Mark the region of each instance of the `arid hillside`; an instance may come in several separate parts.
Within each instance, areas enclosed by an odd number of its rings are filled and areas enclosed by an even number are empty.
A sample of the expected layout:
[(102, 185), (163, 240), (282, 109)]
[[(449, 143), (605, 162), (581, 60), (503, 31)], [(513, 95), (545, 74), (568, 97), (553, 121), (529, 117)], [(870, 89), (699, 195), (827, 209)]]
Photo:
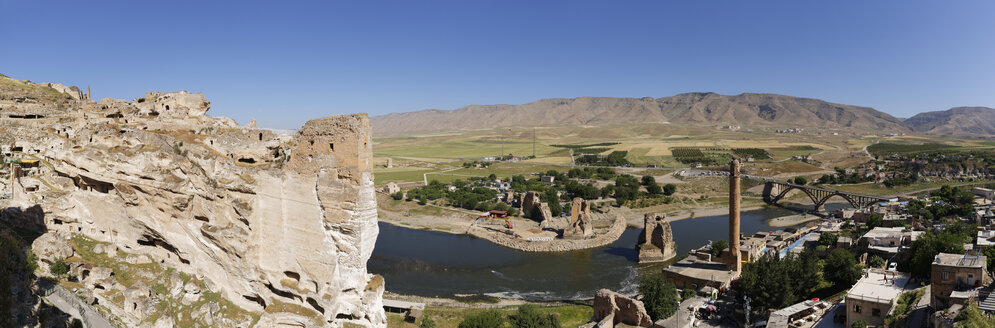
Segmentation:
[(733, 125), (783, 127), (814, 127), (877, 132), (910, 132), (901, 120), (872, 108), (830, 103), (822, 100), (770, 94), (743, 94), (732, 96), (709, 93), (687, 93), (663, 98), (627, 98), (585, 97), (569, 99), (545, 99), (522, 105), (472, 105), (453, 110), (426, 110), (377, 116), (372, 118), (375, 134), (381, 136), (501, 127), (512, 127), (574, 125), (595, 125), (630, 122), (653, 122), (688, 123), (698, 125)]
[(921, 113), (905, 120), (905, 124), (911, 128), (915, 132), (932, 135), (957, 136), (995, 135), (995, 109), (986, 107), (958, 107), (943, 111), (937, 111)]

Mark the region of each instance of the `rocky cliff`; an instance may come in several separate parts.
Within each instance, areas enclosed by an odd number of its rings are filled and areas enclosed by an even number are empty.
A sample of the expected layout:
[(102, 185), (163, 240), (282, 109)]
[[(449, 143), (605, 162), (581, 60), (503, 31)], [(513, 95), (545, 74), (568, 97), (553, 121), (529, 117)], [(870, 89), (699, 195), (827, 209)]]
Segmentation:
[[(130, 101), (103, 98), (99, 103), (68, 95), (64, 97), (48, 86), (2, 78), (0, 92), (0, 145), (7, 160), (1, 193), (6, 222), (65, 237), (81, 235), (117, 252), (139, 256), (191, 276), (238, 307), (260, 315), (259, 325), (341, 326), (348, 323), (371, 327), (386, 326), (381, 300), (385, 282), (365, 270), (378, 234), (372, 167), (372, 127), (365, 113), (309, 120), (295, 135), (281, 135), (268, 130), (237, 126), (232, 119), (207, 116), (210, 104), (203, 95), (184, 92), (154, 92)], [(120, 278), (93, 291), (98, 304), (106, 304), (116, 318), (130, 326), (148, 326), (152, 317), (162, 316), (152, 306), (167, 296), (149, 287), (136, 292), (134, 282)]]

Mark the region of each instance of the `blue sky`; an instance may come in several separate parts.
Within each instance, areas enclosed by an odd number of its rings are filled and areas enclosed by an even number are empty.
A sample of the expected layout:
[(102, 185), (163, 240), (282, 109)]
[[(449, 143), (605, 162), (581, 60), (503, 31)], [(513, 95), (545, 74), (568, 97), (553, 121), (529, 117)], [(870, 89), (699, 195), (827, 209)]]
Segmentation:
[(839, 103), (870, 106), (899, 117), (964, 105), (995, 106), (995, 1), (374, 1), (50, 1), (0, 0), (0, 72), (15, 78), (92, 86), (93, 97), (136, 98), (151, 90), (204, 92), (212, 102), (211, 115), (232, 117), (245, 124), (253, 116), (263, 127), (296, 128), (309, 118), (357, 112), (380, 114), (433, 108), (452, 109), (471, 104), (521, 104), (544, 98), (589, 96), (662, 97), (684, 92), (709, 91), (727, 94), (762, 92), (817, 98)]

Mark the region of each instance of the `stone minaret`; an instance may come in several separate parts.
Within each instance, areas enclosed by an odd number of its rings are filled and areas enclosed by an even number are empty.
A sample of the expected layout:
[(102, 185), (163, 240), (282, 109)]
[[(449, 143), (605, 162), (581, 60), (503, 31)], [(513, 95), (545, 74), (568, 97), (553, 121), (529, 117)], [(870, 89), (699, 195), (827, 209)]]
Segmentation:
[(741, 200), (740, 193), (740, 165), (739, 161), (734, 159), (730, 162), (729, 189), (729, 244), (730, 258), (729, 269), (738, 273), (741, 269), (740, 248), (740, 204)]

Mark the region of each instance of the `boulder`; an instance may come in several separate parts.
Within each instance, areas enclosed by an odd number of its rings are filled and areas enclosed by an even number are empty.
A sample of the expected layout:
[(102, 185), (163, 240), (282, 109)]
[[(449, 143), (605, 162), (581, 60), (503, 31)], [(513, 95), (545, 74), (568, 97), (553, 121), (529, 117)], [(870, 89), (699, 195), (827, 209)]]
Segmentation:
[(43, 234), (34, 240), (32, 244), (32, 251), (41, 259), (52, 261), (69, 258), (74, 254), (73, 248), (65, 237), (56, 232), (49, 232)]

